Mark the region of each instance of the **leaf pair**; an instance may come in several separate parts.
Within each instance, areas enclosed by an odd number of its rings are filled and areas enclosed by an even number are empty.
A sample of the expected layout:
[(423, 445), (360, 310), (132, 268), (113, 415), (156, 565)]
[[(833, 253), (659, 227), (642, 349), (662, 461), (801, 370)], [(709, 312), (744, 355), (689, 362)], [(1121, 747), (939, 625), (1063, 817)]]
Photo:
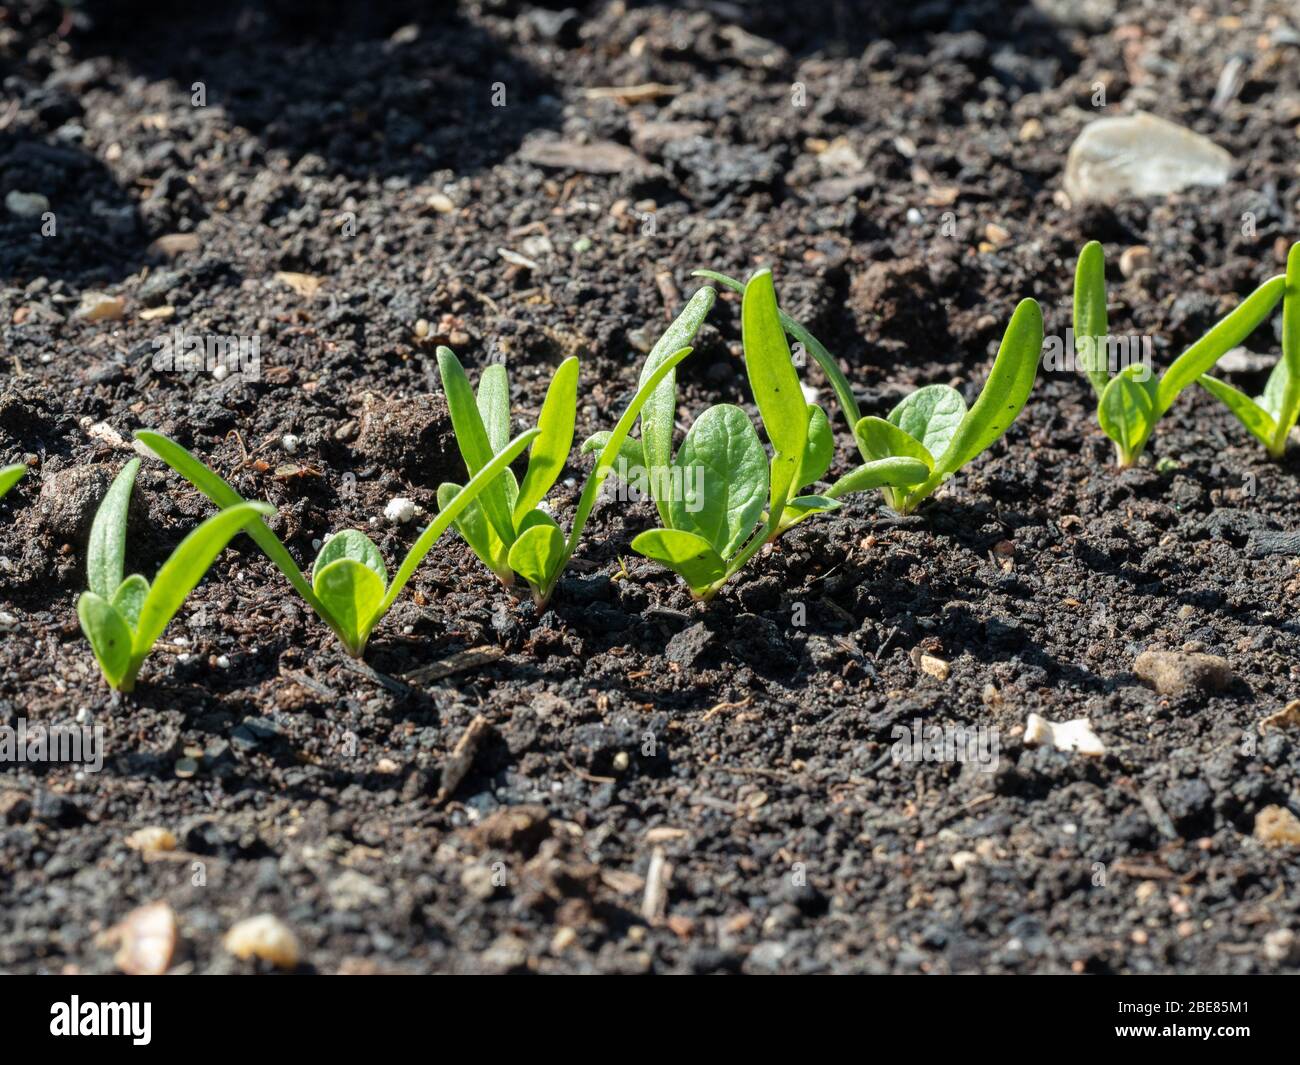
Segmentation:
[[(552, 516), (539, 505), (565, 466), (572, 443), (579, 369), (576, 357), (560, 365), (548, 388), (538, 420), (539, 435), (521, 485), (507, 469), (496, 488), (457, 521), (457, 529), (478, 557), (508, 586), (516, 573), (525, 579), (539, 608), (549, 601), (580, 540), (602, 485), (619, 461), (641, 463), (660, 439), (665, 426), (670, 449), (675, 403), (675, 367), (691, 353), (690, 342), (712, 303), (712, 289), (697, 293), (651, 351), (632, 400), (613, 430), (596, 434), (585, 443), (582, 452), (599, 451), (597, 462), (586, 480), (569, 537), (565, 537)], [(509, 379), (504, 366), (489, 366), (482, 373), (476, 397), (456, 356), (445, 347), (438, 350), (439, 368), (460, 452), (470, 472), (490, 454), (507, 432), (509, 417)], [(643, 415), (643, 440), (629, 440), (629, 434), (638, 417)], [(456, 486), (443, 484), (439, 491), (440, 502)], [(654, 429), (645, 437), (646, 418)]]
[[(505, 444), (445, 505), (408, 551), (391, 583), (379, 548), (360, 530), (347, 529), (331, 537), (323, 544), (312, 567), (310, 582), (298, 567), (285, 546), (260, 517), (247, 526), (247, 532), (317, 614), (330, 627), (350, 655), (362, 657), (372, 631), (391, 608), (417, 568), (449, 525), (458, 518), (540, 434), (533, 428)], [(234, 488), (180, 445), (158, 433), (143, 430), (135, 436), (225, 513), (246, 505)]]
[[(724, 404), (707, 409), (692, 425), (675, 459), (656, 468), (669, 474), (651, 478), (664, 527), (642, 533), (632, 541), (633, 549), (679, 573), (697, 598), (710, 599), (764, 544), (804, 518), (840, 506), (834, 499), (798, 494), (800, 488), (822, 478), (834, 457), (830, 424), (820, 407), (806, 403), (785, 337), (770, 270), (759, 270), (742, 289), (742, 339), (747, 375), (773, 453), (770, 461), (754, 426), (741, 408)], [(670, 456), (673, 397), (660, 426), (643, 424), (642, 445), (661, 433), (661, 456)]]
[[(576, 356), (563, 361), (551, 380), (538, 419), (537, 432), (522, 485), (508, 468), (456, 519), (455, 527), (477, 556), (509, 587), (516, 572), (525, 578), (538, 604), (547, 601), (565, 554), (566, 540), (557, 523), (540, 505), (567, 463), (574, 433), (579, 366)], [(438, 366), (461, 456), (471, 477), (484, 467), (507, 442), (510, 422), (509, 376), (504, 365), (492, 364), (482, 372), (476, 397), (460, 362), (449, 348), (438, 347)], [(446, 506), (460, 490), (459, 484), (443, 483), (438, 490), (439, 506)]]
[(946, 385), (924, 386), (903, 399), (885, 419), (872, 416), (861, 419), (854, 427), (855, 438), (867, 462), (832, 486), (827, 495), (834, 497), (860, 489), (881, 463), (906, 461), (923, 465), (923, 475), (915, 480), (882, 485), (886, 502), (899, 513), (910, 513), (945, 481), (988, 448), (1004, 434), (1022, 410), (1035, 382), (1043, 339), (1043, 319), (1038, 303), (1024, 298), (1017, 307), (1004, 334), (991, 371), (974, 405), (968, 410), (960, 392)]
[(4, 496), (26, 473), (27, 467), (22, 463), (0, 467), (0, 497)]
[[(1223, 355), (1246, 340), (1268, 317), (1287, 290), (1293, 267), (1289, 259), (1288, 274), (1268, 279), (1175, 360), (1158, 380), (1143, 363), (1131, 363), (1112, 376), (1102, 357), (1103, 348), (1108, 355), (1112, 341), (1108, 334), (1103, 249), (1096, 240), (1084, 246), (1077, 261), (1074, 292), (1074, 341), (1081, 357), (1087, 355), (1085, 369), (1098, 397), (1098, 421), (1103, 431), (1115, 444), (1119, 467), (1131, 467), (1142, 455), (1155, 426), (1186, 387), (1198, 380), (1233, 409), (1252, 432), (1263, 431), (1269, 449), (1284, 447), (1288, 425), (1279, 432), (1279, 422), (1288, 415), (1294, 423), (1300, 401), (1300, 386), (1288, 368), (1285, 350), (1274, 391), (1253, 402), (1234, 389), (1205, 375)], [(1297, 310), (1293, 308), (1291, 350), (1296, 353)]]
[(1300, 242), (1292, 245), (1288, 255), (1282, 315), (1281, 357), (1270, 374), (1262, 394), (1254, 399), (1225, 382), (1205, 374), (1197, 378), (1200, 384), (1227, 405), (1229, 409), (1265, 447), (1272, 458), (1281, 460), (1291, 430), (1300, 418)]
[(115, 689), (130, 693), (142, 663), (175, 614), (224, 547), (242, 529), (274, 510), (267, 503), (242, 502), (207, 519), (185, 538), (159, 570), (152, 585), (139, 573), (123, 578), (128, 508), (140, 460), (133, 458), (115, 478), (98, 509), (91, 530), (87, 558), (88, 590), (79, 597), (77, 609), (81, 626), (90, 643), (106, 681)]

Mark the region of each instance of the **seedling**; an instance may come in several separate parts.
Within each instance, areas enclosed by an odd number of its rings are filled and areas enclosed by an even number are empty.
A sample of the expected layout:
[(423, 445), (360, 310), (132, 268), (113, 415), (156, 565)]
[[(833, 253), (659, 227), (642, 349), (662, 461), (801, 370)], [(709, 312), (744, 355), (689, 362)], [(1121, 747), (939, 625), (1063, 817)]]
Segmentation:
[[(700, 600), (710, 600), (761, 547), (798, 522), (841, 505), (832, 498), (798, 492), (823, 477), (834, 455), (830, 424), (821, 408), (805, 401), (780, 319), (770, 269), (755, 274), (742, 291), (742, 340), (747, 374), (773, 453), (770, 460), (750, 419), (740, 407), (724, 404), (708, 408), (693, 424), (674, 459), (671, 449), (676, 392), (665, 392), (653, 418), (643, 415), (640, 454), (649, 490), (665, 526), (639, 534), (632, 542), (633, 549), (677, 572)], [(916, 463), (905, 462), (903, 471), (918, 481), (926, 474)]]
[(123, 579), (127, 517), (130, 499), (140, 460), (132, 459), (115, 478), (98, 509), (92, 525), (87, 557), (88, 590), (79, 597), (77, 610), (83, 632), (89, 640), (102, 673), (111, 688), (125, 692), (132, 691), (140, 667), (174, 615), (228, 542), (242, 529), (274, 510), (263, 502), (242, 502), (207, 519), (185, 538), (159, 570), (152, 585), (139, 573)]
[[(349, 528), (329, 538), (321, 547), (312, 568), (310, 582), (298, 567), (284, 544), (259, 517), (246, 527), (250, 536), (332, 631), (349, 654), (360, 659), (373, 630), (388, 612), (416, 569), (448, 527), (540, 433), (534, 428), (514, 438), (483, 466), (441, 511), (410, 548), (390, 583), (380, 549), (361, 531)], [(143, 430), (135, 436), (225, 513), (245, 504), (235, 489), (180, 445), (158, 433)]]
[[(1074, 333), (1079, 358), (1098, 397), (1098, 421), (1104, 433), (1115, 443), (1118, 467), (1131, 467), (1142, 455), (1155, 426), (1184, 389), (1207, 373), (1224, 354), (1241, 344), (1269, 315), (1286, 290), (1290, 272), (1268, 279), (1175, 360), (1158, 380), (1144, 363), (1132, 363), (1111, 376), (1105, 362), (1108, 333), (1103, 249), (1095, 240), (1084, 246), (1077, 261), (1074, 291)], [(1268, 390), (1257, 406), (1258, 413), (1266, 415), (1273, 428), (1268, 443), (1275, 443), (1278, 424), (1287, 413), (1294, 423), (1297, 384), (1287, 370), (1281, 369), (1275, 399), (1269, 398)], [(1216, 391), (1217, 381), (1205, 386), (1228, 402), (1224, 392)], [(1267, 432), (1268, 424), (1255, 418), (1256, 427)], [(1229, 402), (1229, 406), (1242, 418), (1241, 412)], [(1296, 310), (1292, 310), (1294, 332)], [(1284, 446), (1285, 430), (1280, 437)]]
[(25, 474), (27, 467), (23, 464), (14, 464), (0, 468), (0, 497), (4, 496)]
[[(885, 419), (872, 416), (861, 419), (854, 427), (855, 438), (868, 464), (891, 457), (910, 457), (927, 466), (928, 474), (918, 485), (883, 488), (884, 500), (900, 514), (910, 513), (941, 485), (1005, 434), (1025, 405), (1036, 378), (1043, 337), (1043, 319), (1038, 303), (1026, 298), (1018, 304), (1005, 331), (990, 374), (973, 406), (968, 409), (959, 391), (947, 385), (926, 385), (903, 399)], [(827, 493), (833, 497), (855, 488), (854, 479), (858, 471), (851, 471)]]
[[(946, 385), (925, 386), (903, 400), (886, 419), (863, 416), (847, 379), (827, 349), (805, 328), (783, 312), (778, 312), (781, 327), (810, 353), (826, 375), (865, 462), (834, 482), (824, 496), (834, 500), (851, 493), (880, 487), (886, 503), (902, 514), (909, 513), (949, 478), (1000, 438), (1024, 407), (1035, 380), (1043, 333), (1041, 310), (1033, 299), (1026, 299), (1019, 304), (1007, 328), (992, 371), (974, 406), (968, 412), (961, 394)], [(736, 291), (744, 290), (740, 283), (720, 273), (695, 271)]]
[[(517, 573), (526, 579), (538, 608), (548, 603), (580, 540), (600, 490), (643, 407), (659, 385), (693, 349), (682, 346), (671, 354), (644, 380), (605, 443), (582, 490), (572, 528), (567, 539), (549, 513), (537, 506), (562, 470), (571, 447), (576, 407), (577, 359), (569, 359), (556, 371), (539, 416), (538, 438), (522, 485), (517, 485), (508, 470), (495, 490), (485, 495), (477, 512), (467, 512), (458, 528), (477, 556), (508, 585), (510, 573)], [(448, 348), (438, 349), (439, 366), (461, 455), (470, 473), (491, 455), (497, 439), (503, 437), (509, 422), (508, 379), (502, 366), (485, 369), (476, 400), (458, 360)], [(440, 487), (440, 500), (450, 487)]]
[(1267, 380), (1263, 393), (1253, 399), (1227, 383), (1205, 374), (1197, 381), (1220, 400), (1265, 447), (1272, 459), (1282, 459), (1288, 438), (1300, 415), (1300, 242), (1292, 245), (1288, 256), (1282, 316), (1282, 354)]

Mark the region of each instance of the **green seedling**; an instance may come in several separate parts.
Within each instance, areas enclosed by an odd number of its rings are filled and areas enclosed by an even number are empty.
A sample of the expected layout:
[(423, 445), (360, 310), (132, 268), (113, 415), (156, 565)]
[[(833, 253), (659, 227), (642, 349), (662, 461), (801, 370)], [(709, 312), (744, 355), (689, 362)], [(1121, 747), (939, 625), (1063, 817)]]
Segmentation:
[(14, 464), (0, 468), (0, 497), (2, 497), (25, 475), (27, 467), (23, 464)]
[[(1098, 421), (1104, 433), (1115, 443), (1118, 467), (1129, 468), (1142, 456), (1155, 426), (1185, 388), (1202, 378), (1224, 354), (1244, 341), (1266, 320), (1288, 287), (1286, 274), (1268, 279), (1175, 360), (1158, 380), (1149, 366), (1139, 362), (1121, 368), (1112, 376), (1108, 370), (1109, 350), (1103, 250), (1096, 240), (1083, 247), (1077, 262), (1074, 292), (1074, 334), (1079, 359), (1098, 397)], [(1278, 423), (1288, 412), (1284, 399), (1295, 405), (1298, 397), (1282, 395), (1298, 386), (1282, 369), (1275, 400), (1266, 392), (1257, 411), (1267, 416), (1275, 435)], [(1205, 386), (1225, 399), (1216, 382)], [(1269, 425), (1256, 419), (1257, 428), (1267, 431)], [(1289, 417), (1295, 422), (1294, 405)]]
[[(565, 466), (572, 445), (579, 367), (576, 357), (563, 362), (552, 379), (538, 418), (537, 437), (522, 484), (509, 470), (460, 516), (456, 527), (473, 551), (508, 587), (516, 573), (525, 579), (539, 608), (548, 603), (579, 542), (603, 484), (627, 441), (628, 433), (657, 388), (693, 350), (687, 346), (679, 346), (665, 356), (640, 385), (626, 411), (604, 441), (596, 463), (583, 488), (571, 532), (567, 538), (548, 511), (538, 506)], [(438, 348), (438, 364), (460, 453), (471, 476), (493, 457), (506, 435), (510, 419), (508, 374), (503, 366), (493, 365), (483, 371), (476, 397), (460, 363), (448, 348)], [(456, 485), (443, 484), (439, 491), (440, 502), (456, 491)], [(681, 334), (671, 328), (665, 336), (673, 343)]]
[[(332, 536), (322, 545), (313, 565), (310, 579), (300, 570), (284, 544), (260, 518), (248, 525), (247, 532), (306, 602), (331, 629), (350, 656), (363, 657), (370, 634), (391, 608), (414, 572), (444, 532), (540, 433), (536, 428), (516, 436), (485, 464), (440, 512), (409, 549), (393, 579), (389, 580), (383, 557), (377, 546), (361, 531), (350, 528)], [(158, 433), (143, 430), (135, 436), (225, 513), (244, 504), (236, 490), (179, 444)]]
[[(853, 429), (860, 451), (868, 460), (865, 467), (889, 458), (909, 457), (926, 465), (927, 475), (917, 485), (882, 488), (886, 503), (901, 514), (910, 513), (942, 484), (1002, 437), (1024, 408), (1036, 378), (1043, 337), (1043, 320), (1039, 305), (1032, 299), (1023, 299), (1012, 314), (989, 376), (974, 404), (968, 409), (959, 391), (947, 385), (926, 385), (903, 399), (885, 419), (872, 416), (861, 419)], [(853, 470), (833, 486), (828, 495), (837, 496), (844, 490), (855, 490)]]
[(1227, 383), (1206, 374), (1199, 376), (1198, 382), (1220, 400), (1264, 446), (1272, 459), (1282, 459), (1288, 438), (1300, 415), (1300, 242), (1292, 245), (1288, 255), (1282, 316), (1281, 357), (1270, 374), (1262, 394), (1253, 399)]
[(274, 509), (262, 502), (242, 502), (207, 519), (185, 538), (159, 570), (152, 585), (140, 573), (123, 578), (128, 507), (140, 460), (133, 458), (115, 478), (96, 513), (91, 531), (87, 557), (88, 591), (79, 596), (77, 610), (83, 632), (89, 640), (102, 673), (111, 688), (125, 692), (132, 692), (140, 667), (174, 615), (229, 541), (240, 531)]
[[(633, 549), (681, 575), (697, 599), (710, 600), (760, 548), (800, 521), (841, 506), (835, 498), (799, 492), (825, 475), (833, 456), (833, 439), (825, 411), (805, 400), (786, 340), (770, 270), (761, 270), (743, 287), (742, 340), (747, 375), (773, 454), (770, 460), (756, 429), (741, 408), (726, 404), (710, 407), (695, 421), (674, 458), (671, 449), (676, 393), (665, 393), (652, 420), (643, 415), (639, 454), (634, 447), (629, 460), (644, 463), (635, 475), (655, 501), (664, 526), (638, 535), (632, 542)], [(902, 472), (920, 481), (926, 471), (907, 461)]]
[[(802, 325), (784, 312), (777, 312), (782, 327), (820, 366), (854, 435), (863, 462), (838, 480), (823, 495), (835, 500), (851, 493), (880, 488), (887, 504), (902, 514), (910, 513), (941, 484), (999, 439), (1024, 407), (1035, 380), (1043, 333), (1041, 312), (1035, 300), (1024, 300), (1017, 308), (1008, 327), (991, 374), (974, 407), (968, 411), (960, 394), (946, 386), (926, 386), (902, 401), (886, 419), (863, 417), (849, 382), (828, 349)], [(740, 293), (745, 288), (738, 281), (713, 271), (694, 271)]]

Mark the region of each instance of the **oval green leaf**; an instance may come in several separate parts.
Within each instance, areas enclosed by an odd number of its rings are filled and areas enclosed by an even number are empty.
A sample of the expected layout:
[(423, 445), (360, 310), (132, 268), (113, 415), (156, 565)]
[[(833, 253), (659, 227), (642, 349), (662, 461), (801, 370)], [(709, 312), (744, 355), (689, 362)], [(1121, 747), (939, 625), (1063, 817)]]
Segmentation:
[(697, 596), (725, 575), (726, 566), (724, 561), (706, 540), (691, 532), (673, 529), (653, 529), (640, 534), (630, 543), (633, 549), (645, 557), (657, 561), (680, 575)]

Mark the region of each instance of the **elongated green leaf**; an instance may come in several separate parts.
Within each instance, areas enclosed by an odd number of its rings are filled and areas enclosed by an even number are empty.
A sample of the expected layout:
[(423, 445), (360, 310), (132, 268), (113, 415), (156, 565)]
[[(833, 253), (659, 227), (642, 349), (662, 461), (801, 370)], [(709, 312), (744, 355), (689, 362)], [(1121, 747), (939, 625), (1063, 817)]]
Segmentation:
[(1280, 275), (1265, 282), (1183, 353), (1168, 369), (1160, 379), (1154, 393), (1154, 418), (1158, 419), (1168, 410), (1181, 391), (1211, 369), (1224, 354), (1243, 343), (1270, 314), (1285, 292), (1287, 281), (1285, 276)]
[[(638, 467), (644, 470), (646, 466), (643, 447), (640, 440), (627, 437), (622, 442), (612, 474), (621, 478)], [(591, 435), (583, 442), (580, 451), (583, 455), (601, 452), (612, 436), (612, 431), (602, 430)]]
[[(491, 462), (494, 452), (468, 379), (460, 362), (450, 349), (440, 346), (437, 350), (438, 366), (458, 446), (471, 478), (476, 475)], [(485, 514), (505, 544), (513, 543), (514, 531), (505, 483), (494, 478), (483, 490), (481, 501)]]
[(220, 511), (207, 519), (184, 539), (160, 569), (141, 608), (136, 630), (133, 651), (136, 657), (144, 658), (186, 598), (202, 578), (216, 557), (240, 530), (254, 521), (258, 515), (274, 514), (274, 508), (262, 502), (246, 502)]
[(1101, 429), (1116, 443), (1122, 465), (1128, 466), (1139, 457), (1156, 419), (1152, 389), (1148, 383), (1136, 379), (1134, 375), (1141, 372), (1141, 367), (1131, 365), (1111, 379), (1099, 400), (1098, 416)]
[(533, 428), (518, 435), (493, 457), (439, 513), (408, 551), (390, 585), (371, 625), (377, 624), (388, 611), (417, 568), (443, 533), (484, 490), (540, 433), (539, 429)]
[(353, 654), (358, 655), (363, 651), (384, 595), (384, 584), (373, 569), (353, 557), (337, 557), (321, 568), (314, 578), (314, 586), (317, 593), (349, 637), (348, 644)]
[(110, 603), (93, 592), (85, 592), (78, 598), (77, 609), (81, 627), (88, 640), (105, 680), (114, 689), (119, 688), (130, 667), (133, 645), (132, 634), (126, 622)]
[(349, 558), (371, 569), (379, 578), (382, 585), (387, 583), (387, 571), (381, 552), (365, 533), (355, 529), (345, 529), (331, 536), (321, 548), (313, 564), (312, 581), (315, 587), (320, 571), (338, 559)]
[(1255, 403), (1274, 421), (1275, 425), (1279, 425), (1288, 384), (1289, 372), (1287, 363), (1280, 358), (1271, 371), (1261, 395), (1256, 398)]
[(1224, 403), (1251, 433), (1267, 447), (1271, 447), (1277, 428), (1275, 421), (1259, 404), (1244, 393), (1227, 383), (1207, 375), (1202, 375), (1198, 380), (1199, 384)]
[(868, 462), (891, 457), (909, 457), (923, 462), (929, 470), (934, 467), (934, 458), (920, 441), (891, 422), (874, 416), (868, 416), (860, 420), (854, 427), (854, 432), (860, 451)]
[(1280, 393), (1277, 405), (1275, 436), (1270, 446), (1271, 453), (1280, 458), (1285, 449), (1287, 435), (1300, 418), (1300, 241), (1291, 246), (1287, 259), (1286, 286), (1283, 304), (1281, 347), (1282, 351), (1280, 364), (1283, 368), (1277, 388)]
[(640, 386), (599, 453), (595, 464), (584, 485), (566, 547), (565, 563), (571, 557), (594, 507), (602, 485), (611, 472), (631, 429), (640, 414), (645, 403), (658, 385), (693, 350), (688, 347), (677, 351), (662, 363)]
[(929, 385), (918, 389), (903, 399), (889, 414), (888, 421), (902, 430), (921, 444), (926, 452), (940, 461), (967, 412), (965, 401), (956, 390), (946, 385)]
[(942, 477), (955, 472), (984, 451), (1005, 433), (1024, 407), (1036, 379), (1043, 339), (1043, 321), (1040, 307), (1034, 299), (1023, 299), (1017, 307), (1006, 330), (989, 377), (975, 403), (963, 419), (944, 454), (935, 456), (936, 465), (931, 478), (937, 484)]
[[(236, 490), (183, 447), (167, 437), (152, 431), (142, 430), (133, 435), (172, 469), (186, 480), (218, 507), (225, 509), (246, 502)], [(294, 561), (287, 548), (260, 517), (245, 530), (303, 598), (327, 624), (331, 621), (304, 574)]]
[[(783, 328), (814, 357), (829, 382), (849, 426), (856, 425), (862, 416), (851, 386), (837, 362), (821, 342), (798, 322), (781, 310), (779, 316)], [(742, 294), (745, 286), (742, 282), (714, 271), (696, 270), (692, 274), (714, 281)]]
[(132, 630), (136, 627), (140, 613), (149, 591), (149, 583), (141, 574), (133, 574), (121, 582), (112, 599), (112, 606)]
[[(670, 371), (645, 401), (641, 415), (641, 443), (646, 469), (666, 472), (672, 464), (672, 445), (676, 414), (676, 386), (675, 371)], [(690, 346), (716, 299), (716, 290), (704, 285), (693, 294), (677, 317), (655, 343), (642, 366), (638, 382), (639, 389), (663, 363), (677, 352)], [(655, 499), (662, 521), (668, 522), (667, 500)]]
[(550, 382), (538, 419), (539, 436), (531, 449), (528, 467), (514, 506), (513, 517), (517, 527), (520, 518), (531, 510), (542, 500), (558, 478), (568, 459), (574, 436), (577, 392), (580, 366), (577, 357), (570, 357), (561, 364)]
[(1108, 331), (1104, 252), (1100, 242), (1090, 241), (1080, 252), (1076, 268), (1073, 302), (1073, 328), (1075, 336), (1076, 354), (1099, 398), (1109, 381), (1108, 370), (1098, 357)]
[(509, 563), (512, 569), (524, 577), (539, 598), (550, 584), (555, 572), (564, 562), (565, 542), (563, 534), (553, 520), (549, 522), (538, 520), (521, 532), (509, 552)]
[(92, 525), (87, 552), (87, 572), (89, 589), (104, 600), (110, 600), (123, 579), (128, 510), (133, 486), (141, 461), (137, 458), (129, 461), (112, 482), (98, 509)]
[(24, 464), (19, 463), (0, 468), (0, 497), (2, 497), (25, 475), (27, 468)]
[(792, 489), (796, 491), (821, 479), (829, 468), (834, 455), (834, 444), (833, 435), (828, 418), (820, 406), (811, 404), (808, 406), (809, 416), (807, 443)]
[(807, 403), (803, 395), (778, 314), (771, 270), (757, 271), (746, 286), (742, 304), (742, 338), (747, 374), (767, 435), (779, 455), (802, 457), (807, 436)]
[[(500, 577), (508, 568), (504, 546), (496, 535), (477, 501), (473, 501), (467, 506), (453, 523), (455, 528), (481, 562)], [(439, 509), (444, 510), (455, 498), (462, 486), (452, 483), (443, 483), (438, 488), (437, 497)]]
[(850, 493), (885, 487), (905, 488), (921, 484), (930, 476), (930, 467), (924, 462), (916, 458), (897, 456), (869, 461), (855, 468), (835, 482), (824, 494), (826, 498), (836, 499)]
[(752, 534), (761, 517), (768, 492), (768, 462), (766, 452), (748, 416), (737, 406), (722, 404), (706, 409), (690, 428), (673, 465), (681, 474), (669, 505), (672, 529), (696, 533), (712, 546), (720, 557), (729, 558)]
[(640, 534), (630, 543), (633, 549), (642, 555), (660, 563), (680, 575), (697, 596), (701, 595), (715, 582), (722, 579), (726, 570), (724, 561), (706, 540), (691, 532), (673, 529), (653, 529)]
[(481, 373), (476, 398), (476, 406), (480, 414), (491, 450), (495, 454), (510, 438), (510, 393), (508, 372), (505, 364), (491, 363)]
[(794, 483), (806, 445), (808, 428), (807, 403), (803, 395), (779, 318), (771, 270), (760, 270), (749, 280), (742, 301), (742, 339), (747, 375), (769, 439), (775, 452), (770, 464), (768, 534), (775, 530), (788, 499), (799, 488)]

